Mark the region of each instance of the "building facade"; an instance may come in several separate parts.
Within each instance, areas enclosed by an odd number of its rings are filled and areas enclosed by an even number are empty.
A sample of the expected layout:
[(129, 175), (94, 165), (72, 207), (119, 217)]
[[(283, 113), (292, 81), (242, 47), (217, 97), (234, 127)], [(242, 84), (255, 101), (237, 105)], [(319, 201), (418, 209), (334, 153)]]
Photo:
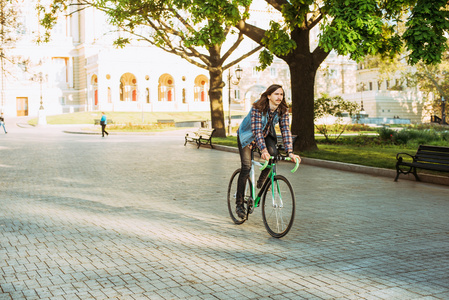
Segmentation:
[(10, 59), (2, 71), (2, 96), (0, 108), (7, 116), (36, 116), (43, 107), (48, 115), (72, 112), (105, 110), (110, 111), (206, 111), (210, 109), (208, 92), (209, 88), (208, 71), (191, 65), (177, 56), (170, 54), (148, 44), (135, 43), (122, 49), (113, 48), (112, 44), (118, 33), (108, 25), (103, 14), (91, 8), (59, 18), (58, 23), (52, 32), (50, 42), (37, 44), (35, 40), (43, 35), (42, 29), (38, 25), (39, 17), (36, 13), (34, 0), (26, 0), (18, 4), (20, 27), (17, 31), (18, 40), (12, 48), (4, 50)]

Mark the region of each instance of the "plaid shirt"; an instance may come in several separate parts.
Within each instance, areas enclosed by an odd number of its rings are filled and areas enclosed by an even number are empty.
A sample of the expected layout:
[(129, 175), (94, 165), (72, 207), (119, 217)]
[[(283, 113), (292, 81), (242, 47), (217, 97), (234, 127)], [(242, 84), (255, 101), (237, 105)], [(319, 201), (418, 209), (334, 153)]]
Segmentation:
[[(268, 121), (265, 127), (266, 128), (262, 128), (262, 113), (256, 109), (251, 109), (251, 125), (252, 131), (256, 139), (248, 146), (252, 149), (257, 145), (261, 152), (266, 149), (265, 140), (269, 132), (274, 115), (279, 113), (278, 108), (273, 112), (269, 111), (268, 116)], [(291, 133), (289, 127), (289, 114), (286, 112), (280, 117), (279, 122), (283, 141), (284, 147), (287, 153), (293, 152), (293, 146)], [(277, 135), (274, 132), (273, 135)]]

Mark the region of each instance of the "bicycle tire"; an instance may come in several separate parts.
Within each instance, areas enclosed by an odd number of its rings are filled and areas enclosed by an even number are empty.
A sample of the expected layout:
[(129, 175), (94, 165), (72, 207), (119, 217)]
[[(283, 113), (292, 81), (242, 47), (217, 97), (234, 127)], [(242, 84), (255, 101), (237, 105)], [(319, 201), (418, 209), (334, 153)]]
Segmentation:
[(272, 191), (273, 186), (271, 180), (268, 184), (264, 192), (262, 202), (262, 216), (264, 225), (268, 233), (275, 238), (280, 238), (286, 235), (292, 227), (295, 215), (295, 199), (292, 187), (288, 180), (283, 175), (276, 175), (274, 178), (274, 194)]
[(236, 210), (236, 198), (238, 179), (241, 169), (239, 168), (233, 173), (229, 182), (227, 195), (227, 199), (228, 209), (230, 216), (234, 223), (239, 225), (245, 222), (248, 218), (249, 211), (248, 206), (249, 201), (248, 201), (251, 197), (251, 191), (252, 185), (251, 180), (247, 177), (247, 182), (245, 186), (244, 199), (244, 207), (246, 212), (246, 216), (243, 220), (237, 215)]

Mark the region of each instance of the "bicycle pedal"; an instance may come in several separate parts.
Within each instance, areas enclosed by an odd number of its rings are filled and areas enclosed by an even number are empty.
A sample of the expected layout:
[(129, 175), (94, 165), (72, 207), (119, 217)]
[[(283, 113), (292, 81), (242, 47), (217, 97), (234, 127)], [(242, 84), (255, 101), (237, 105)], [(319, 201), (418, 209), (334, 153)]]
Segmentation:
[(247, 207), (249, 215), (250, 213), (251, 215), (254, 211), (254, 201), (251, 197), (250, 199), (249, 197)]

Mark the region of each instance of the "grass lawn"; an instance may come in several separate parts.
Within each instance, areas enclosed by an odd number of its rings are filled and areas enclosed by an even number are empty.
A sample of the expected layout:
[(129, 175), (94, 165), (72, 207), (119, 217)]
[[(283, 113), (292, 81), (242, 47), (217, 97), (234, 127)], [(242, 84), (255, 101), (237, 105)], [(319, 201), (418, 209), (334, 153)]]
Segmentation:
[[(415, 154), (417, 149), (405, 149), (402, 147), (391, 146), (385, 147), (337, 145), (318, 144), (319, 151), (307, 151), (298, 153), (300, 156), (325, 160), (335, 161), (362, 165), (390, 169), (395, 169), (396, 159), (396, 154), (399, 152), (405, 152), (411, 154)], [(214, 138), (213, 143), (229, 146), (237, 147), (236, 137), (231, 137), (227, 138)]]
[[(205, 121), (210, 120), (210, 111), (205, 112), (146, 112), (142, 114), (142, 112), (107, 112), (106, 114), (109, 120), (111, 120), (117, 124), (149, 124), (156, 123), (158, 119), (172, 119), (176, 122), (185, 121)], [(93, 124), (95, 119), (100, 119), (102, 114), (99, 112), (79, 112), (77, 113), (64, 114), (60, 115), (47, 116), (47, 124)], [(33, 125), (37, 124), (37, 118), (29, 120), (29, 124)]]
[[(417, 147), (409, 147), (392, 145), (384, 146), (345, 145), (332, 145), (320, 143), (321, 137), (317, 137), (318, 147), (318, 151), (309, 151), (299, 152), (295, 151), (299, 156), (324, 160), (335, 161), (379, 168), (396, 170), (396, 154), (400, 152), (413, 155), (416, 153)], [(234, 147), (237, 147), (236, 137), (230, 137), (228, 138), (214, 138), (212, 143)], [(447, 173), (438, 172), (419, 169), (420, 173), (432, 174), (442, 176), (448, 176)]]
[(396, 147), (363, 147), (343, 145), (333, 145), (319, 144), (318, 146), (319, 150), (313, 152), (307, 151), (300, 154), (305, 157), (342, 162), (368, 166), (389, 169), (395, 169), (396, 159), (396, 154), (399, 152), (404, 152), (412, 155), (416, 153), (416, 149), (403, 149)]

